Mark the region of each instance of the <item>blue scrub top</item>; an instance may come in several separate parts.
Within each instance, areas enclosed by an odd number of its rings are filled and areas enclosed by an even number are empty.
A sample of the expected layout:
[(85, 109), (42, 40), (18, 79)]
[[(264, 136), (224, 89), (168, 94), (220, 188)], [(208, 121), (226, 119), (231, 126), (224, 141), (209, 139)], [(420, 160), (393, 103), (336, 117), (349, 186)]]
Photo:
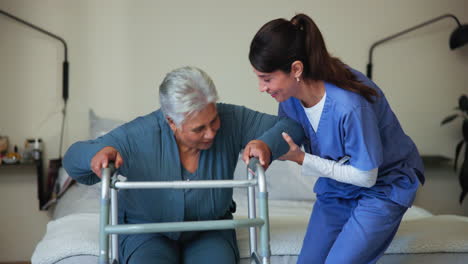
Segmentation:
[(358, 71), (350, 69), (359, 81), (376, 90), (378, 96), (373, 103), (368, 102), (364, 97), (358, 94), (338, 87), (325, 81), (326, 96), (323, 111), (316, 132), (312, 127), (299, 100), (293, 97), (279, 104), (279, 115), (288, 117), (301, 123), (306, 135), (304, 145), (306, 152), (327, 159), (337, 161), (346, 156), (350, 157), (348, 164), (360, 170), (370, 170), (378, 167), (378, 176), (376, 185), (370, 188), (366, 188), (336, 181), (330, 178), (320, 177), (313, 190), (320, 196), (348, 198), (356, 198), (362, 195), (369, 195), (389, 199), (406, 207), (410, 207), (413, 201), (420, 182), (424, 184), (424, 168), (416, 146), (410, 138), (403, 131), (395, 115), (391, 109), (382, 91), (370, 80)]

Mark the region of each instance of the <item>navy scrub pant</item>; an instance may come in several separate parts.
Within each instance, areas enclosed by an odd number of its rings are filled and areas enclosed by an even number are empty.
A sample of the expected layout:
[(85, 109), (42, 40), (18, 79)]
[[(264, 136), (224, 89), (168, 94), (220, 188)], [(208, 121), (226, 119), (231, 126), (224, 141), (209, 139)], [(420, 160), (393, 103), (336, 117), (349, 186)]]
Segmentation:
[(236, 254), (231, 244), (220, 231), (207, 231), (205, 232), (182, 232), (180, 240), (172, 240), (164, 236), (154, 236), (138, 247), (128, 258), (127, 264), (202, 264), (211, 263), (236, 264)]
[(313, 264), (317, 263), (336, 264), (355, 264), (376, 263), (378, 259), (382, 256), (394, 237), (404, 214), (407, 208), (389, 200), (383, 200), (378, 198), (362, 196), (358, 199), (326, 198), (318, 198), (315, 203), (304, 240), (302, 249), (298, 259), (298, 264)]

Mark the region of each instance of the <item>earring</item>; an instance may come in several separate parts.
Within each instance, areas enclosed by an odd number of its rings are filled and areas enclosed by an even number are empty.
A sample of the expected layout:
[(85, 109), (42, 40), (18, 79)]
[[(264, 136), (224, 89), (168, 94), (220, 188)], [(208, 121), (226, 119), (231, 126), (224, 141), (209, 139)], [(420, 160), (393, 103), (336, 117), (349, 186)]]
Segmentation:
[(296, 81), (299, 82), (300, 82), (300, 78), (298, 77), (296, 77)]

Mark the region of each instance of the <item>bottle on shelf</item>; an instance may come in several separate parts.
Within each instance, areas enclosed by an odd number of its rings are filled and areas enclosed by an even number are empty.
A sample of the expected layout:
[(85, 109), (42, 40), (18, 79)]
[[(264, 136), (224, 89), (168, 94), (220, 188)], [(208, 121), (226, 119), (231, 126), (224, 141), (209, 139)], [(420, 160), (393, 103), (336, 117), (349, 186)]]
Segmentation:
[(37, 138), (34, 141), (33, 149), (32, 154), (33, 159), (34, 161), (38, 161), (41, 160), (42, 150), (42, 140)]

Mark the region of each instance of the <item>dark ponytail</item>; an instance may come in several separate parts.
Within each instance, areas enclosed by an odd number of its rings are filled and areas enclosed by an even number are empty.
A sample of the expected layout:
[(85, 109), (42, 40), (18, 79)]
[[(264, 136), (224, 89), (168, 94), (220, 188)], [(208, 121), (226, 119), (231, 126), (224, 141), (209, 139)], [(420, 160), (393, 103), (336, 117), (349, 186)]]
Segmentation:
[(251, 43), (249, 55), (249, 59), (253, 67), (259, 71), (264, 72), (271, 72), (279, 70), (289, 73), (293, 62), (297, 60), (301, 61), (304, 65), (303, 78), (307, 80), (322, 80), (334, 84), (339, 87), (359, 94), (364, 97), (367, 101), (372, 102), (377, 95), (376, 91), (358, 81), (354, 75), (341, 60), (330, 55), (327, 50), (322, 34), (311, 18), (304, 14), (298, 14), (289, 21), (282, 19), (275, 19), (265, 24), (257, 33)]

